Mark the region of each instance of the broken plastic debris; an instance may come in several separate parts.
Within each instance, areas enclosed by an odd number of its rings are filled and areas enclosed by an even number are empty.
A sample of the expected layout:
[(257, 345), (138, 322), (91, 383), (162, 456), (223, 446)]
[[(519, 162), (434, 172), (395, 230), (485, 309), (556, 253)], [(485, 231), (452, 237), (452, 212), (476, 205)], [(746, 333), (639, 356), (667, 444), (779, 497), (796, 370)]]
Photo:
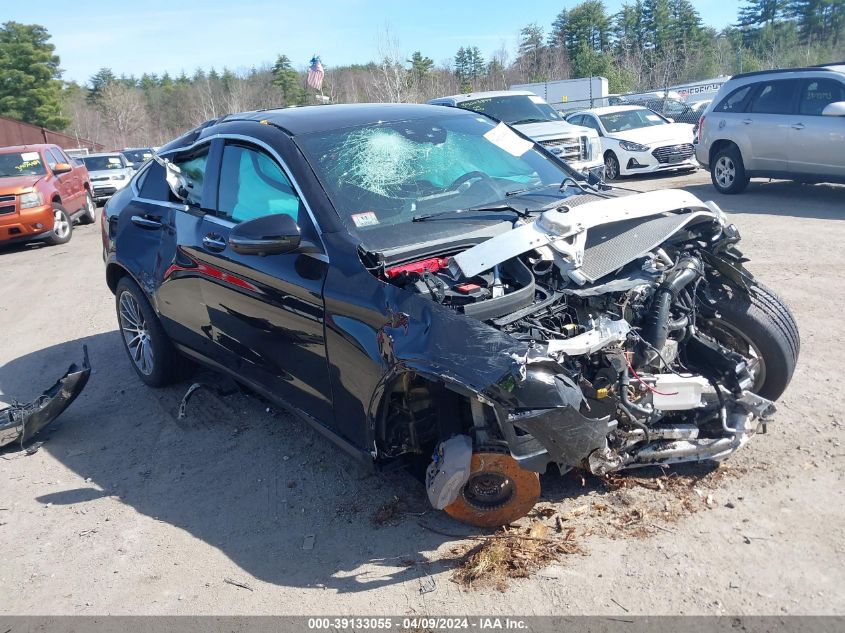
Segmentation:
[(315, 535), (306, 535), (303, 542), (302, 549), (306, 551), (313, 550), (314, 546), (315, 539)]

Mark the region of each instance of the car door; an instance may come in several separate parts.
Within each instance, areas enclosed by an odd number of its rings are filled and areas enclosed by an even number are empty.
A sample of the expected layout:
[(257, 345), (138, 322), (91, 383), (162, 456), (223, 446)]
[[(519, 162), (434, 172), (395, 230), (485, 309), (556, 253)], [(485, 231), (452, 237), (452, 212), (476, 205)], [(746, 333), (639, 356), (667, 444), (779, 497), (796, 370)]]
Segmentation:
[[(215, 346), (215, 360), (320, 421), (330, 423), (334, 421), (324, 333), (323, 285), (328, 264), (313, 222), (287, 171), (267, 149), (241, 141), (226, 140), (219, 163), (219, 181), (214, 209), (208, 209), (202, 224), (203, 239), (197, 259), (209, 269), (203, 279), (202, 292), (210, 316)], [(264, 256), (236, 253), (228, 244), (229, 233), (240, 223), (281, 212), (294, 218), (312, 252), (296, 252)]]
[(792, 149), (787, 141), (791, 136), (790, 132), (795, 121), (795, 106), (800, 81), (795, 79), (775, 79), (759, 82), (744, 113), (740, 118), (742, 124), (747, 130), (750, 154), (743, 153), (746, 170), (788, 174), (790, 156)]
[(74, 208), (81, 208), (84, 204), (84, 195), (85, 193), (83, 180), (80, 175), (81, 170), (77, 168), (75, 163), (58, 147), (54, 147), (53, 152), (60, 162), (66, 163), (72, 167), (72, 171), (66, 174), (70, 182), (71, 190), (74, 200)]
[(845, 101), (845, 83), (837, 79), (816, 77), (802, 80), (799, 94), (797, 114), (793, 118), (790, 130), (790, 171), (796, 174), (804, 174), (816, 176), (834, 176), (838, 178), (845, 178), (845, 117), (822, 116), (822, 112), (827, 105), (834, 102)]
[(57, 174), (53, 171), (55, 167), (61, 160), (52, 148), (46, 148), (44, 152), (47, 164), (56, 182), (56, 187), (61, 197), (63, 205), (69, 213), (76, 211), (75, 204), (75, 197), (73, 189), (72, 177), (71, 173)]

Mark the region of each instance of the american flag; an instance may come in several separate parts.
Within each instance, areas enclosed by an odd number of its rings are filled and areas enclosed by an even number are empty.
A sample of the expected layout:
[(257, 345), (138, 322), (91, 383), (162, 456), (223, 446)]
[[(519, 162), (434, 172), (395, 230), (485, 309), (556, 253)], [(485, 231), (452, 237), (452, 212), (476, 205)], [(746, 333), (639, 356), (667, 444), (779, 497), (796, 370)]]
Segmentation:
[(321, 91), (325, 73), (319, 57), (315, 55), (311, 60), (309, 69), (307, 75), (306, 83), (308, 87), (313, 89), (316, 91)]

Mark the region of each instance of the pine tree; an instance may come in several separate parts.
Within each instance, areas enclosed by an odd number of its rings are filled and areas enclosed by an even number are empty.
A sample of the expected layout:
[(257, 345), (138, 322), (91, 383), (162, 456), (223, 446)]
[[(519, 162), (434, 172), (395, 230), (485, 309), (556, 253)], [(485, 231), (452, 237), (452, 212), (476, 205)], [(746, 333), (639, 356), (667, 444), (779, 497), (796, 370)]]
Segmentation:
[(280, 91), (286, 105), (299, 105), (305, 102), (306, 93), (302, 86), (299, 75), (293, 67), (289, 59), (286, 55), (278, 55), (272, 71), (274, 76), (273, 83)]
[(55, 47), (49, 42), (50, 36), (45, 27), (33, 24), (26, 24), (10, 21), (0, 26), (0, 114), (31, 123), (55, 129), (63, 129), (70, 122), (61, 114), (61, 74), (58, 56), (54, 54)]
[(118, 81), (117, 77), (110, 68), (103, 67), (89, 79), (90, 89), (88, 95), (89, 102), (93, 103), (97, 103), (102, 95), (102, 91), (108, 86)]
[(764, 26), (773, 27), (776, 22), (785, 16), (783, 15), (789, 0), (746, 0), (746, 4), (739, 9), (737, 26), (742, 27), (750, 27), (754, 28)]
[(410, 69), (413, 80), (419, 85), (429, 76), (434, 65), (433, 59), (422, 55), (420, 51), (415, 51), (407, 62), (411, 64), (411, 69)]

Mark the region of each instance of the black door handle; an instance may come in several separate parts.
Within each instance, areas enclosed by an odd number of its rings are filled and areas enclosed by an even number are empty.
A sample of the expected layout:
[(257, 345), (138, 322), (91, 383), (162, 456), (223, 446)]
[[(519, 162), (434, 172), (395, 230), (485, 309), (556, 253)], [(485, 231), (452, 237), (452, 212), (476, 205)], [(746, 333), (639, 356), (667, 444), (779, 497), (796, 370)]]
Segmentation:
[(203, 245), (210, 251), (219, 252), (226, 248), (226, 242), (224, 238), (216, 234), (209, 234), (204, 236), (202, 240)]
[(144, 229), (160, 229), (162, 225), (160, 218), (145, 216), (133, 215), (131, 218), (132, 223)]

